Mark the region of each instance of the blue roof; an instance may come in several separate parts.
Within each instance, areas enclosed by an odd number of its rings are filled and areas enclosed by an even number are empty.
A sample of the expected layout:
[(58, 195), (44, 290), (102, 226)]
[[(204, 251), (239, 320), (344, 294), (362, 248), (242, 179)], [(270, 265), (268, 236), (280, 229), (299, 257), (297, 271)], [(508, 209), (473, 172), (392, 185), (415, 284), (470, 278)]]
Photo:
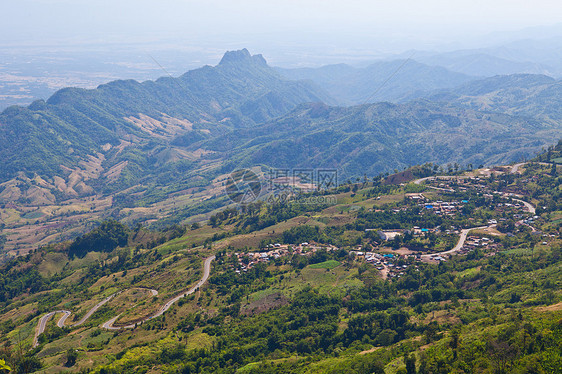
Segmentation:
[(383, 256), (383, 257), (392, 258), (395, 256), (392, 254), (386, 254), (384, 255)]
[(425, 228), (422, 228), (421, 231), (424, 232), (428, 232), (429, 230)]
[(431, 205), (426, 205), (425, 207), (428, 209), (432, 209), (434, 207)]
[(462, 203), (468, 203), (468, 200), (462, 200)]

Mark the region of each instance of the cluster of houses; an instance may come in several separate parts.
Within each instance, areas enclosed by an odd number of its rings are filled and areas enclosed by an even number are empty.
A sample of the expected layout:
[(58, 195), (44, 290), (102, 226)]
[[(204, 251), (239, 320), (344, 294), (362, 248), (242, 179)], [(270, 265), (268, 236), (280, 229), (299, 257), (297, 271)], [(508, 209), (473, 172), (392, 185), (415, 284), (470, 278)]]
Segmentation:
[[(399, 278), (404, 275), (404, 272), (408, 269), (409, 265), (405, 264), (400, 265), (395, 262), (400, 259), (407, 259), (408, 255), (389, 254), (377, 253), (373, 252), (351, 251), (350, 253), (355, 255), (355, 259), (363, 260), (368, 263), (374, 265), (375, 267), (389, 278)], [(415, 258), (415, 256), (411, 256), (411, 257)]]
[(339, 249), (333, 246), (323, 246), (311, 244), (304, 242), (298, 245), (290, 245), (277, 243), (273, 244), (270, 244), (260, 252), (241, 253), (237, 252), (230, 255), (233, 256), (237, 259), (240, 270), (236, 270), (237, 273), (246, 272), (257, 264), (270, 262), (271, 260), (295, 254), (305, 256), (311, 255), (319, 250), (332, 251)]
[[(257, 264), (262, 263), (268, 263), (274, 259), (295, 254), (305, 256), (310, 255), (319, 250), (333, 251), (339, 248), (332, 246), (322, 246), (310, 244), (305, 242), (296, 246), (280, 244), (271, 244), (263, 252), (255, 252), (245, 253), (237, 252), (230, 255), (236, 258), (238, 265), (238, 269), (234, 271), (239, 274), (247, 271)], [(380, 271), (384, 273), (388, 278), (401, 277), (409, 266), (405, 264), (400, 265), (395, 263), (400, 259), (408, 259), (408, 257), (419, 259), (415, 255), (381, 254), (383, 253), (367, 252), (361, 251), (359, 246), (359, 250), (349, 251), (357, 260), (366, 262), (373, 265)]]
[(430, 202), (421, 192), (416, 194), (407, 194), (408, 198), (418, 202), (418, 206), (422, 207), (427, 210), (430, 210), (439, 215), (453, 215), (467, 203), (469, 202), (465, 200), (459, 201), (446, 202), (439, 200), (440, 201)]
[[(278, 258), (296, 254), (304, 256), (310, 255), (319, 250), (333, 251), (340, 249), (333, 246), (318, 245), (305, 242), (298, 245), (270, 244), (260, 252), (236, 253), (232, 254), (238, 261), (238, 273), (247, 271), (257, 264), (271, 261)], [(357, 260), (366, 262), (374, 266), (383, 273), (384, 278), (402, 277), (409, 266), (402, 261), (397, 265), (398, 260), (412, 258), (417, 261), (421, 261), (421, 254), (412, 255), (384, 254), (384, 253), (364, 251), (360, 246), (350, 252)], [(453, 215), (469, 202), (465, 200), (455, 201), (431, 201), (421, 193), (406, 194), (409, 199), (413, 200), (426, 211), (430, 211), (439, 215)], [(470, 235), (457, 254), (461, 255), (466, 254), (478, 248), (487, 248), (491, 254), (496, 252), (499, 245), (489, 238)], [(364, 231), (377, 231), (380, 238), (386, 241), (390, 241), (400, 235), (409, 234), (416, 236), (422, 236), (428, 233), (437, 233), (440, 229), (432, 228), (421, 228), (416, 226), (409, 230), (400, 229), (388, 230), (368, 229)], [(502, 202), (497, 204), (498, 213), (512, 213), (512, 218), (521, 219), (520, 223), (529, 224), (540, 217), (536, 216), (522, 219), (527, 216), (523, 213), (525, 206), (516, 200), (511, 202)], [(439, 187), (443, 189), (454, 187), (464, 190), (468, 189), (464, 185), (470, 185), (470, 189), (479, 188), (485, 192), (484, 196), (492, 198), (494, 196), (486, 191), (487, 186), (483, 185), (479, 177), (462, 179), (440, 183)], [(444, 232), (447, 234), (459, 234), (459, 229), (452, 227)], [(507, 218), (489, 219), (488, 224), (493, 225)], [(446, 259), (436, 253), (430, 259), (440, 261)], [(502, 197), (512, 197), (514, 194), (502, 193)], [(409, 208), (403, 207), (396, 210), (397, 212)], [(513, 212), (514, 208), (522, 212)]]
[(474, 250), (478, 248), (483, 248), (495, 250), (498, 246), (498, 244), (493, 242), (489, 237), (468, 236), (463, 246), (458, 253), (459, 255), (465, 254)]
[(438, 201), (430, 203), (419, 204), (428, 210), (432, 210), (434, 214), (441, 215), (447, 215), (452, 216), (465, 205), (469, 201), (464, 200), (460, 201), (456, 201), (448, 202)]

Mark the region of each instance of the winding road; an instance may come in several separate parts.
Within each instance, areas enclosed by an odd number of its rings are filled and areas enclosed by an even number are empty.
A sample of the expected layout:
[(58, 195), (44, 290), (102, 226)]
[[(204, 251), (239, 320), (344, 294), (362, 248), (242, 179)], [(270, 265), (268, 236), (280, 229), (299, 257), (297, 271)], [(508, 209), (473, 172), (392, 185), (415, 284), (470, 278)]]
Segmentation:
[[(101, 327), (110, 330), (131, 329), (135, 327), (139, 324), (158, 317), (164, 314), (176, 302), (182, 298), (187, 296), (193, 293), (206, 283), (210, 275), (211, 263), (215, 258), (215, 256), (210, 256), (204, 260), (204, 272), (203, 277), (199, 280), (197, 284), (192, 287), (187, 291), (182, 293), (166, 302), (156, 313), (141, 320), (134, 324), (123, 326), (113, 326), (115, 322), (120, 316), (119, 315), (102, 324)], [(41, 334), (45, 331), (46, 325), (50, 318), (59, 313), (63, 314), (57, 322), (57, 326), (61, 328), (66, 327), (76, 327), (83, 324), (101, 307), (123, 291), (119, 291), (107, 297), (98, 303), (91, 309), (76, 323), (69, 325), (64, 324), (73, 312), (66, 310), (58, 310), (50, 312), (41, 317), (38, 323), (33, 341), (33, 349), (39, 345), (38, 339)], [(153, 296), (158, 296), (158, 291), (150, 288), (149, 290)]]
[(461, 250), (467, 238), (469, 231), (474, 230), (483, 229), (495, 226), (494, 224), (489, 226), (484, 226), (469, 228), (461, 230), (461, 232), (459, 240), (453, 249), (443, 252), (438, 252), (429, 254), (425, 254), (421, 256), (422, 260), (428, 261), (431, 260), (431, 257), (435, 256), (452, 255)]
[(196, 291), (202, 286), (206, 283), (210, 275), (211, 262), (215, 259), (215, 256), (211, 256), (205, 260), (204, 265), (204, 272), (203, 276), (199, 282), (188, 290), (171, 299), (162, 306), (157, 312), (152, 315), (145, 318), (133, 324), (128, 325), (124, 326), (112, 326), (119, 317), (119, 315), (102, 324), (102, 328), (110, 330), (129, 329), (135, 328), (139, 324), (158, 317), (162, 315), (176, 302), (182, 298), (194, 293)]
[[(182, 298), (192, 294), (207, 282), (210, 275), (211, 263), (216, 257), (212, 256), (205, 259), (203, 276), (198, 283), (185, 292), (181, 293), (168, 301), (153, 314), (138, 321), (136, 323), (123, 326), (113, 326), (120, 315), (114, 317), (101, 325), (102, 328), (109, 330), (132, 329), (142, 323), (158, 317), (162, 315), (176, 302)], [(109, 296), (98, 303), (91, 309), (76, 323), (69, 325), (65, 324), (67, 319), (71, 316), (72, 312), (65, 310), (58, 310), (47, 313), (39, 319), (34, 338), (32, 343), (34, 348), (39, 345), (38, 340), (39, 336), (45, 331), (46, 325), (50, 318), (59, 313), (63, 314), (57, 322), (57, 327), (76, 327), (83, 324), (101, 307), (108, 302), (114, 297), (124, 291), (120, 291)], [(428, 261), (435, 256), (452, 255), (461, 250), (467, 238), (468, 234), (471, 230), (483, 229), (496, 226), (490, 225), (464, 229), (462, 230), (458, 241), (454, 248), (448, 251), (421, 255), (422, 260)], [(461, 176), (433, 176), (419, 179), (412, 182), (418, 185), (427, 180), (466, 178)], [(535, 214), (536, 210), (534, 206), (527, 202), (513, 197), (512, 200), (522, 203), (531, 214)], [(519, 163), (512, 166), (510, 172), (517, 173), (519, 168), (526, 163)], [(150, 289), (153, 296), (159, 295), (157, 290)], [(437, 187), (429, 186), (434, 189), (450, 191), (449, 190)]]

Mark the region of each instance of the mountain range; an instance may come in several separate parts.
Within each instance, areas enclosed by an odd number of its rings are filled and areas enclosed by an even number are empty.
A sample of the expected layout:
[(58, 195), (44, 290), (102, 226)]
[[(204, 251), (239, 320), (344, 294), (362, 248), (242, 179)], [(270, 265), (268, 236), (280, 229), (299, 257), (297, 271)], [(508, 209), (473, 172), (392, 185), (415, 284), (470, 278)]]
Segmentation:
[[(0, 113), (0, 208), (0, 224), (11, 228), (14, 242), (30, 239), (25, 225), (36, 224), (38, 236), (48, 227), (72, 236), (72, 230), (60, 228), (61, 217), (76, 215), (68, 225), (79, 228), (93, 213), (98, 219), (108, 215), (129, 222), (177, 222), (228, 204), (223, 185), (226, 176), (234, 170), (245, 167), (310, 168), (338, 169), (340, 180), (364, 175), (371, 176), (426, 162), (459, 164), (465, 166), (504, 164), (530, 158), (562, 136), (560, 81), (544, 75), (520, 74), (479, 79), (407, 60), (376, 64), (362, 69), (339, 65), (315, 69), (281, 70), (270, 67), (262, 56), (242, 50), (226, 53), (219, 64), (190, 71), (177, 78), (167, 77), (141, 83), (131, 80), (110, 82), (92, 90), (69, 88), (58, 91), (46, 101), (37, 101), (26, 107), (11, 107)], [(373, 102), (382, 97), (396, 102)], [(342, 106), (341, 102), (361, 103), (353, 106)], [(52, 240), (51, 234), (44, 234), (44, 240)], [(60, 208), (69, 203), (73, 208)]]
[[(220, 133), (226, 129), (248, 127), (286, 113), (300, 103), (315, 101), (331, 101), (327, 95), (309, 83), (284, 80), (269, 67), (261, 55), (251, 56), (247, 50), (227, 53), (217, 67), (208, 66), (188, 72), (177, 79), (167, 77), (142, 83), (131, 80), (110, 82), (92, 90), (69, 88), (58, 91), (46, 101), (37, 101), (27, 107), (10, 107), (0, 114), (0, 156), (3, 162), (0, 172), (0, 181), (4, 182), (22, 173), (29, 175), (37, 174), (51, 179), (57, 177), (64, 179), (66, 183), (75, 183), (69, 179), (98, 180), (105, 184), (115, 179), (115, 172), (111, 175), (104, 174), (123, 161), (136, 162), (126, 154), (132, 149), (143, 150), (142, 162), (137, 160), (136, 168), (142, 168), (141, 163), (165, 162), (159, 146), (167, 147), (171, 142), (180, 143)], [(101, 166), (95, 172), (80, 166), (91, 161)], [(183, 154), (175, 153), (176, 159), (193, 159), (199, 156)]]
[(260, 126), (234, 131), (203, 143), (202, 147), (223, 155), (224, 159), (235, 165), (249, 167), (258, 163), (280, 168), (335, 168), (345, 177), (375, 174), (426, 162), (435, 162), (439, 164), (454, 162), (464, 165), (503, 164), (529, 157), (540, 147), (548, 143), (548, 139), (556, 139), (560, 134), (561, 126), (529, 118), (517, 117), (505, 114), (479, 111), (448, 104), (421, 100), (403, 104), (381, 103), (347, 107), (332, 107), (322, 104), (304, 104), (285, 116)]
[(432, 90), (448, 88), (452, 88), (475, 79), (475, 77), (451, 71), (443, 67), (437, 66), (431, 66), (409, 59), (388, 61), (380, 61), (363, 68), (357, 68), (345, 64), (329, 65), (318, 68), (276, 69), (287, 78), (297, 80), (309, 80), (320, 86), (342, 105), (352, 105), (384, 101), (401, 101), (415, 97)]

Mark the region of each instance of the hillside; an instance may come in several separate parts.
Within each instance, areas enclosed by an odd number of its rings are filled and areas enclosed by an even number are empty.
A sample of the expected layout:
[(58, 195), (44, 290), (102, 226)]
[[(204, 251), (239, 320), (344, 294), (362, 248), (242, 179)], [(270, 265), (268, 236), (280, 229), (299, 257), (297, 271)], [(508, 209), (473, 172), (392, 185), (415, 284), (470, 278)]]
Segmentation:
[(471, 108), (476, 110), (489, 111), (525, 117), (530, 117), (558, 124), (562, 121), (561, 105), (562, 101), (562, 83), (550, 77), (544, 75), (522, 74), (497, 76), (468, 83), (452, 90), (445, 90), (426, 97), (432, 101), (440, 101)]
[[(16, 176), (18, 172), (52, 178), (56, 176), (66, 179), (68, 168), (74, 169), (82, 162), (87, 162), (89, 157), (103, 158), (102, 169), (106, 172), (115, 165), (127, 159), (116, 154), (129, 149), (142, 149), (147, 153), (155, 149), (156, 144), (165, 146), (179, 136), (191, 133), (200, 134), (220, 132), (226, 128), (247, 127), (285, 113), (300, 103), (314, 101), (330, 101), (327, 96), (309, 84), (284, 80), (269, 67), (261, 55), (251, 56), (247, 50), (227, 52), (217, 67), (208, 66), (188, 72), (178, 78), (167, 77), (141, 83), (132, 80), (111, 82), (100, 86), (94, 90), (71, 88), (60, 90), (46, 101), (38, 101), (27, 107), (10, 107), (0, 114), (0, 156), (4, 162), (0, 169), (0, 182), (4, 182)], [(128, 165), (125, 169), (131, 172), (136, 168), (144, 168), (140, 162), (135, 165)], [(107, 179), (99, 181), (107, 184)]]
[[(246, 50), (226, 52), (220, 63), (214, 67), (208, 66), (188, 72), (177, 78), (167, 77), (141, 83), (132, 80), (111, 82), (92, 90), (68, 88), (59, 91), (46, 101), (36, 101), (28, 107), (11, 107), (0, 113), (0, 208), (0, 226), (8, 238), (6, 246), (12, 254), (24, 253), (36, 245), (72, 238), (90, 222), (108, 217), (127, 218), (132, 222), (162, 219), (180, 204), (192, 207), (190, 215), (207, 212), (224, 205), (224, 201), (205, 202), (217, 192), (216, 178), (223, 174), (220, 162), (212, 152), (191, 145), (236, 128), (250, 127), (288, 112), (303, 102), (332, 101), (324, 92), (309, 83), (286, 80), (269, 67), (261, 55), (252, 55)], [(143, 207), (138, 212), (121, 212), (121, 208)]]
[(471, 368), (481, 373), (534, 371), (559, 374), (562, 357), (558, 349), (562, 338), (560, 300), (561, 208), (558, 187), (562, 168), (553, 175), (551, 166), (529, 163), (516, 168), (502, 167), (438, 176), (432, 165), (423, 165), (409, 171), (426, 177), (405, 185), (384, 184), (378, 179), (345, 185), (325, 193), (323, 203), (310, 204), (310, 195), (295, 196), (292, 200), (248, 205), (244, 210), (229, 209), (218, 212), (207, 225), (178, 226), (163, 232), (151, 232), (139, 227), (131, 229), (112, 221), (72, 242), (46, 247), (2, 265), (0, 280), (0, 357), (17, 372), (172, 373), (406, 373), (465, 372)]
[[(130, 225), (147, 224), (160, 229), (173, 224), (205, 220), (214, 211), (232, 203), (225, 194), (224, 185), (232, 171), (243, 167), (254, 168), (260, 176), (272, 168), (297, 169), (325, 168), (337, 170), (339, 181), (391, 172), (422, 162), (434, 162), (447, 169), (447, 163), (473, 167), (527, 160), (560, 136), (560, 95), (557, 82), (548, 77), (531, 75), (497, 77), (473, 82), (433, 95), (428, 99), (399, 104), (382, 103), (345, 107), (328, 106), (334, 102), (324, 91), (310, 82), (289, 80), (267, 65), (263, 57), (242, 50), (226, 53), (220, 64), (191, 71), (178, 78), (169, 77), (147, 82), (115, 81), (92, 90), (68, 88), (58, 92), (45, 102), (40, 100), (27, 107), (10, 107), (0, 115), (0, 155), (4, 161), (0, 167), (0, 232), (4, 238), (2, 258), (24, 254), (38, 246), (71, 239), (108, 217)], [(402, 81), (406, 86), (388, 84), (385, 88), (400, 87), (401, 95), (409, 91), (416, 80), (428, 81), (428, 88), (455, 85), (469, 78), (409, 61), (401, 68), (403, 61), (373, 65), (360, 71), (367, 75), (348, 81), (375, 87), (373, 81), (400, 69), (391, 77)], [(345, 65), (335, 65), (311, 72), (325, 79), (339, 79), (358, 70)], [(303, 79), (311, 71), (298, 72)]]
[(459, 108), (451, 105), (424, 101), (418, 101), (407, 104), (382, 103), (344, 108), (315, 104), (302, 105), (289, 114), (270, 123), (247, 130), (237, 130), (203, 143), (204, 147), (220, 154), (234, 165), (249, 166), (262, 163), (279, 168), (336, 168), (343, 178), (389, 172), (422, 162), (471, 164), (475, 166), (507, 163), (532, 157), (561, 134), (562, 126), (558, 123), (549, 123), (536, 120)]

